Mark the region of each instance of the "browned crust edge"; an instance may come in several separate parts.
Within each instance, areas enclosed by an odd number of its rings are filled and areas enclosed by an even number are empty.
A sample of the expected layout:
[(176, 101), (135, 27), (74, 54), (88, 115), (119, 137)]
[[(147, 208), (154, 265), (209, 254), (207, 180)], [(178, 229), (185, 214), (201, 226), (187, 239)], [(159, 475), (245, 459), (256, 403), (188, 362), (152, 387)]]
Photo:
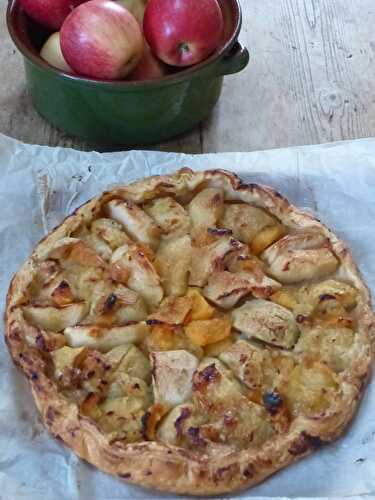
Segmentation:
[[(299, 210), (273, 189), (255, 184), (245, 184), (233, 173), (222, 170), (213, 170), (196, 173), (185, 167), (174, 174), (150, 177), (123, 187), (119, 187), (82, 205), (58, 227), (38, 244), (33, 254), (13, 278), (8, 292), (5, 317), (6, 327), (6, 341), (13, 360), (29, 380), (35, 401), (44, 423), (51, 434), (71, 448), (81, 457), (104, 471), (124, 479), (129, 483), (180, 494), (206, 495), (219, 494), (253, 486), (280, 469), (310, 453), (324, 443), (331, 441), (339, 436), (353, 417), (371, 372), (375, 348), (375, 318), (372, 310), (370, 292), (364, 283), (347, 245), (336, 237), (330, 230), (311, 215)], [(103, 203), (114, 197), (124, 197), (139, 202), (162, 193), (182, 193), (203, 183), (223, 187), (227, 195), (262, 206), (278, 217), (285, 225), (298, 229), (314, 229), (324, 232), (334, 252), (360, 292), (359, 308), (360, 312), (358, 331), (362, 339), (361, 347), (350, 374), (342, 383), (343, 397), (341, 402), (330, 415), (318, 420), (299, 417), (294, 421), (288, 434), (280, 436), (256, 450), (250, 449), (228, 455), (209, 458), (184, 449), (155, 442), (144, 442), (126, 445), (119, 443), (110, 444), (94, 423), (78, 413), (77, 407), (62, 397), (58, 392), (56, 384), (44, 373), (46, 364), (42, 352), (26, 343), (23, 338), (28, 327), (18, 306), (22, 304), (23, 292), (32, 275), (36, 260), (58, 239), (69, 234), (84, 220), (89, 221)]]

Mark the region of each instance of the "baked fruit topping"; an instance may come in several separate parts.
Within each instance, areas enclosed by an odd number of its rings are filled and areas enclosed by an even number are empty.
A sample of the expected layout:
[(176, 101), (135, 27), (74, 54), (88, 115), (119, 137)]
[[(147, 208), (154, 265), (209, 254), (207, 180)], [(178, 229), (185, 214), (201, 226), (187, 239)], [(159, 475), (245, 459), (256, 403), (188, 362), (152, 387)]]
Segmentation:
[(345, 244), (317, 220), (295, 208), (271, 188), (243, 184), (235, 175), (223, 171), (193, 172), (185, 168), (174, 175), (151, 178), (108, 192), (82, 206), (39, 244), (30, 259), (15, 276), (8, 295), (7, 314), (7, 340), (12, 357), (30, 379), (36, 403), (48, 428), (88, 461), (109, 472), (139, 484), (177, 492), (196, 494), (219, 493), (254, 484), (278, 469), (339, 435), (351, 418), (369, 373), (374, 350), (374, 319), (367, 290)]

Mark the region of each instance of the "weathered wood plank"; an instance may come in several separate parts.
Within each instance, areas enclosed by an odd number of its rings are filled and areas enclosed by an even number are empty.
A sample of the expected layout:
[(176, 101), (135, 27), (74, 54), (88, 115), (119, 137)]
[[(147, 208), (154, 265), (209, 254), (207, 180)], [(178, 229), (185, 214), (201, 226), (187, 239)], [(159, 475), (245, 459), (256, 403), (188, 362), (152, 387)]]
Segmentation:
[(253, 60), (247, 70), (235, 78), (228, 78), (222, 100), (213, 117), (205, 126), (203, 136), (203, 151), (223, 151), (250, 150), (317, 143), (371, 136), (375, 134), (374, 98), (375, 94), (375, 73), (374, 60), (375, 44), (373, 26), (375, 7), (372, 0), (357, 2), (345, 0), (265, 0), (261, 2), (243, 0), (244, 26), (241, 38), (251, 51)]

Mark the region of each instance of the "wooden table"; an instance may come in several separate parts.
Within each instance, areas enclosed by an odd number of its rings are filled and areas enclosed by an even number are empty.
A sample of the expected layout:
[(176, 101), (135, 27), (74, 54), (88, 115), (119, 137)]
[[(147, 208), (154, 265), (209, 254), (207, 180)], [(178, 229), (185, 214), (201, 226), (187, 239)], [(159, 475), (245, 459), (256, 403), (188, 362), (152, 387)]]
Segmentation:
[[(374, 33), (375, 3), (371, 0), (242, 0), (244, 19), (241, 41), (251, 50), (252, 61), (246, 70), (240, 74), (226, 78), (223, 95), (212, 116), (196, 130), (179, 139), (158, 145), (154, 149), (192, 153), (236, 151), (247, 151), (375, 136), (375, 37)], [(93, 149), (92, 145), (68, 136), (49, 126), (33, 109), (25, 88), (22, 60), (8, 36), (4, 17), (7, 0), (0, 0), (3, 12), (0, 24), (0, 132), (29, 143), (65, 146), (86, 150)]]

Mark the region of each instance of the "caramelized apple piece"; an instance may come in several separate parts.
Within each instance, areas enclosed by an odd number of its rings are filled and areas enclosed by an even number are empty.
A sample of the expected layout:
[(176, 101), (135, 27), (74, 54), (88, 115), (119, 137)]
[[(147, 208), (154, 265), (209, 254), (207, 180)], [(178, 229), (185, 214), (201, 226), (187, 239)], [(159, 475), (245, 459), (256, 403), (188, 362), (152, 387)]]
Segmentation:
[(154, 397), (155, 402), (168, 407), (179, 405), (187, 401), (191, 398), (192, 390), (192, 377), (198, 365), (198, 359), (186, 350), (178, 350), (176, 351), (166, 351), (152, 352), (150, 355), (153, 378), (152, 376)]
[(211, 275), (216, 272), (224, 270), (225, 264), (225, 258), (231, 253), (240, 250), (243, 245), (235, 239), (225, 236), (220, 238), (212, 244), (202, 247), (194, 247), (192, 253), (192, 258), (191, 271), (189, 280), (189, 284), (192, 286), (202, 287), (206, 285)]
[(265, 250), (262, 254), (262, 258), (268, 266), (269, 273), (279, 281), (286, 284), (321, 278), (334, 272), (337, 268), (339, 264), (331, 249), (326, 246), (327, 242), (323, 235), (317, 234), (300, 234), (298, 235), (288, 235), (281, 239)]
[(66, 280), (62, 280), (52, 292), (51, 297), (54, 303), (58, 306), (63, 306), (72, 303), (74, 300), (74, 296), (71, 288), (69, 284)]
[(92, 233), (105, 242), (110, 247), (112, 251), (123, 245), (131, 242), (130, 238), (127, 235), (123, 230), (123, 226), (119, 223), (112, 219), (106, 218), (95, 219), (91, 225), (91, 229)]
[(172, 409), (161, 422), (157, 430), (157, 439), (163, 443), (188, 447), (191, 443), (188, 436), (188, 429), (196, 429), (203, 419), (197, 414), (193, 405), (189, 403), (184, 403), (186, 404), (179, 405)]
[(150, 388), (145, 381), (137, 377), (131, 376), (124, 372), (120, 369), (116, 369), (113, 373), (111, 373), (108, 379), (110, 383), (106, 396), (107, 399), (116, 399), (122, 397), (128, 396), (137, 397), (145, 399), (150, 400)]
[(241, 382), (243, 382), (250, 390), (248, 397), (257, 403), (261, 403), (263, 393), (273, 391), (282, 392), (291, 372), (296, 364), (295, 358), (287, 352), (270, 348), (265, 348), (258, 344), (240, 339), (234, 343), (226, 350), (219, 355), (219, 359), (227, 365)]
[(161, 229), (163, 239), (175, 239), (184, 236), (189, 232), (190, 226), (190, 219), (185, 209), (171, 197), (165, 197), (156, 199), (144, 206), (144, 210), (149, 216), (153, 218), (156, 223)]
[(106, 266), (105, 262), (95, 251), (80, 240), (75, 238), (68, 238), (68, 237), (60, 240), (49, 253), (48, 257), (50, 258), (85, 267), (104, 267)]
[(136, 204), (128, 200), (121, 200), (117, 199), (109, 202), (106, 206), (106, 210), (109, 216), (109, 217), (122, 224), (127, 234), (136, 241), (149, 247), (153, 250), (156, 250), (159, 244), (161, 234), (161, 230), (152, 218)]
[(243, 297), (251, 293), (256, 297), (268, 298), (275, 290), (281, 286), (278, 282), (268, 277), (262, 272), (261, 274), (248, 271), (233, 273), (226, 271), (213, 273), (209, 279), (208, 283), (203, 290), (204, 295), (218, 306), (225, 309), (230, 309)]
[(322, 312), (331, 308), (331, 306), (336, 307), (336, 304), (341, 306), (344, 310), (352, 310), (357, 304), (358, 291), (350, 285), (341, 281), (330, 279), (314, 284), (305, 286), (300, 289), (298, 295), (298, 299), (305, 310), (310, 309), (310, 313), (314, 310), (318, 309)]
[(168, 295), (180, 296), (185, 294), (187, 289), (189, 273), (191, 265), (192, 252), (190, 236), (186, 235), (174, 240), (170, 240), (162, 242), (156, 255), (155, 266), (160, 275), (165, 292)]
[(244, 340), (239, 340), (219, 355), (219, 359), (226, 364), (241, 381), (246, 384), (246, 386), (253, 390), (259, 390), (262, 388), (263, 380), (264, 362), (267, 352), (261, 348), (257, 348)]
[[(245, 203), (240, 203), (236, 204), (225, 204), (225, 213), (222, 222), (223, 227), (231, 229), (235, 238), (250, 245), (260, 232), (267, 228), (271, 228), (279, 225), (277, 220), (265, 211), (261, 209)], [(255, 247), (259, 246), (261, 241), (260, 236), (255, 244)]]
[(217, 223), (222, 216), (224, 211), (224, 194), (222, 190), (217, 188), (206, 188), (198, 193), (189, 204), (189, 213), (193, 225), (194, 231), (198, 230), (201, 228), (215, 227)]
[(87, 352), (84, 347), (73, 348), (68, 346), (65, 346), (61, 348), (50, 353), (54, 364), (54, 369), (55, 377), (58, 378), (63, 374), (65, 368), (69, 367), (73, 367), (77, 364), (74, 362), (78, 359), (81, 359), (82, 355)]
[(94, 287), (90, 298), (91, 302), (89, 314), (81, 324), (88, 325), (95, 324), (100, 327), (123, 326), (130, 322), (137, 322), (146, 319), (148, 313), (146, 306), (141, 296), (136, 292), (122, 285), (116, 285), (111, 281), (107, 279), (99, 282)]
[(195, 447), (206, 444), (211, 440), (225, 444), (229, 444), (239, 449), (243, 449), (261, 445), (264, 441), (272, 436), (273, 431), (265, 410), (262, 406), (254, 403), (246, 397), (244, 388), (231, 371), (225, 367), (222, 362), (215, 358), (205, 358), (200, 364), (193, 377), (193, 402), (200, 414), (206, 416), (208, 422), (189, 432), (195, 443)]
[(293, 315), (289, 310), (271, 302), (260, 299), (256, 299), (247, 302), (242, 306), (232, 312), (233, 326), (249, 338), (255, 338), (271, 344), (289, 349), (295, 344), (299, 333), (299, 329)]
[(149, 361), (142, 351), (132, 344), (123, 344), (112, 349), (108, 352), (102, 355), (103, 358), (106, 362), (114, 371), (110, 375), (110, 381), (115, 380), (119, 374), (126, 374), (130, 377), (138, 378), (148, 383), (151, 377), (151, 370)]
[(78, 324), (88, 312), (87, 304), (83, 302), (74, 303), (59, 307), (31, 305), (23, 307), (23, 312), (26, 320), (31, 322), (32, 324), (45, 330), (59, 332), (68, 327)]
[(163, 297), (163, 290), (161, 286), (160, 278), (154, 266), (147, 256), (135, 245), (130, 246), (126, 245), (120, 247), (113, 253), (111, 261), (111, 267), (114, 266), (126, 273), (127, 277), (126, 283), (129, 288), (139, 293), (144, 299), (147, 304), (152, 308), (158, 307)]
[(149, 316), (146, 322), (151, 325), (159, 324), (178, 325), (182, 325), (186, 323), (191, 314), (193, 305), (193, 301), (190, 297), (184, 296), (186, 297), (169, 297), (164, 300), (157, 311)]
[(304, 415), (311, 417), (318, 415), (329, 409), (331, 405), (335, 404), (338, 386), (335, 374), (325, 365), (317, 361), (310, 365), (304, 364), (297, 365), (290, 374), (289, 382), (286, 390), (287, 402), (289, 410), (293, 416)]
[(157, 437), (157, 429), (158, 425), (166, 414), (168, 413), (170, 407), (157, 403), (151, 406), (147, 411), (142, 418), (142, 434), (145, 439), (155, 441)]
[(33, 325), (28, 325), (25, 331), (25, 339), (28, 345), (35, 347), (40, 350), (46, 352), (51, 352), (60, 349), (66, 345), (66, 341), (65, 337), (61, 333), (57, 333), (32, 326)]
[(300, 353), (304, 353), (313, 358), (318, 358), (327, 364), (331, 369), (337, 373), (343, 371), (346, 367), (350, 365), (350, 361), (352, 354), (352, 348), (354, 340), (354, 331), (349, 328), (339, 327), (341, 326), (324, 328), (317, 326), (310, 328), (304, 329), (295, 347), (295, 352)]
[(130, 443), (139, 441), (143, 439), (142, 432), (142, 418), (146, 409), (146, 404), (145, 399), (133, 397), (125, 397), (112, 400), (107, 400), (99, 405), (100, 415), (97, 421), (102, 430), (107, 434), (110, 441), (121, 440)]
[(141, 322), (120, 327), (104, 328), (96, 326), (77, 326), (67, 328), (63, 331), (69, 345), (73, 347), (86, 346), (104, 351), (107, 351), (121, 344), (134, 343), (141, 343), (149, 331), (149, 328), (145, 322)]
[(98, 236), (92, 232), (90, 232), (87, 226), (82, 226), (77, 230), (72, 233), (72, 237), (80, 239), (83, 243), (94, 251), (98, 255), (106, 261), (110, 259), (112, 252), (112, 250), (108, 244), (102, 239)]

